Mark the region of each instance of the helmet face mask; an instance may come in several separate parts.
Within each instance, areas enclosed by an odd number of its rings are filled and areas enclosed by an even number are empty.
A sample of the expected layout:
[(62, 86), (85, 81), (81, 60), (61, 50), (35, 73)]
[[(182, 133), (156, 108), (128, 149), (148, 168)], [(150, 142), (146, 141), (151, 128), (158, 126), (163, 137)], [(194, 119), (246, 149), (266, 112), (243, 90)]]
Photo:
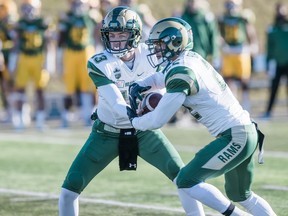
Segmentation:
[(240, 13), (241, 10), (242, 0), (227, 0), (224, 5), (226, 10), (228, 14), (232, 14), (231, 15)]
[(159, 21), (154, 25), (150, 32), (148, 40), (145, 42), (148, 46), (150, 53), (151, 54), (147, 55), (148, 60), (152, 67), (157, 67), (165, 63), (172, 61), (179, 56), (182, 51), (189, 46), (189, 48), (193, 48), (193, 38), (191, 29), (190, 25), (183, 20), (175, 17), (166, 18)]
[(22, 1), (21, 8), (22, 17), (25, 19), (29, 20), (37, 18), (39, 15), (40, 17), (41, 4), (40, 0), (24, 0), (26, 1)]
[(124, 31), (122, 32), (110, 32), (108, 33), (109, 43), (109, 50), (110, 50), (113, 55), (114, 53), (117, 57), (121, 57), (124, 56), (132, 47), (130, 45), (131, 35), (133, 33)]
[(159, 65), (163, 65), (164, 63), (168, 63), (169, 59), (170, 52), (167, 49), (167, 47), (165, 43), (161, 41), (157, 40), (148, 40), (145, 42), (148, 46), (148, 49), (150, 53), (150, 54), (147, 55), (148, 60), (151, 66), (155, 68), (159, 66)]
[(71, 1), (70, 2), (70, 8), (72, 12), (76, 15), (81, 16), (88, 12), (89, 10), (89, 6), (88, 1), (84, 0), (73, 0)]
[[(122, 57), (126, 55), (130, 51), (134, 48), (138, 47), (142, 34), (142, 23), (140, 18), (137, 13), (127, 7), (116, 7), (109, 12), (105, 17), (102, 24), (101, 33), (101, 37), (107, 52), (111, 53), (118, 57)], [(117, 40), (110, 41), (111, 35), (123, 32), (121, 33), (127, 33), (127, 38), (121, 38)], [(117, 43), (120, 45), (115, 45)], [(123, 46), (121, 45), (126, 44)]]

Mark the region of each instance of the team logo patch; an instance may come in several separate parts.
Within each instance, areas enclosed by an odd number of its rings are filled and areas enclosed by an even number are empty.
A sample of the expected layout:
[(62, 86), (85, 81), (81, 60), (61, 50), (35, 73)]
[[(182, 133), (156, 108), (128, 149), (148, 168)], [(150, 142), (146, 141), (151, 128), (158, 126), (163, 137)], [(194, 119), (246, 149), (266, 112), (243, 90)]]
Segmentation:
[(230, 142), (226, 147), (219, 152), (213, 157), (205, 164), (201, 167), (203, 168), (215, 170), (219, 170), (223, 168), (224, 166), (230, 162), (239, 155), (242, 151), (246, 144), (244, 143), (241, 144), (233, 142)]
[(116, 79), (119, 79), (121, 76), (121, 72), (119, 68), (115, 68), (113, 72)]

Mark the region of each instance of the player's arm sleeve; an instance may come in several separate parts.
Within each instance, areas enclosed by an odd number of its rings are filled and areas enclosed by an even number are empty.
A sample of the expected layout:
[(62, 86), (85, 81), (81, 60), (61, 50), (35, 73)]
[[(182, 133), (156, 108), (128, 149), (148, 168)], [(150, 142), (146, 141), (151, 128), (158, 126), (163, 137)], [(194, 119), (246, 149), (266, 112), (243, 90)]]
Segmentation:
[(104, 98), (114, 112), (113, 115), (119, 116), (120, 117), (127, 118), (127, 112), (126, 107), (128, 106), (122, 95), (120, 91), (115, 84), (110, 84), (106, 85), (103, 85), (97, 88), (98, 96)]
[(250, 23), (248, 21), (246, 24), (246, 28), (247, 36), (249, 41), (250, 47), (250, 51), (253, 57), (255, 55), (259, 52), (259, 50), (258, 40), (255, 27)]
[(158, 105), (155, 109), (155, 110), (144, 115), (140, 117), (137, 117), (133, 119), (132, 124), (135, 129), (142, 130), (142, 131), (149, 130), (157, 129), (163, 127), (172, 117), (179, 109), (182, 105), (185, 100), (186, 96), (184, 93), (165, 93), (163, 97), (161, 99)]
[(194, 72), (190, 68), (183, 66), (178, 66), (180, 67), (176, 67), (169, 71), (169, 72), (165, 78), (165, 82), (166, 88), (167, 93), (172, 93), (179, 92), (183, 93), (188, 96), (191, 95), (198, 93), (199, 89), (199, 85)]
[(99, 96), (100, 97), (104, 98), (111, 108), (111, 109), (115, 111), (114, 115), (120, 116), (125, 118), (127, 117), (127, 113), (126, 108), (127, 104), (120, 91), (117, 87), (112, 80), (111, 80), (91, 62), (88, 62), (88, 72), (90, 77), (93, 81), (95, 85), (96, 87), (97, 85), (97, 92)]
[(155, 110), (144, 115), (133, 119), (132, 124), (136, 129), (143, 130), (156, 129), (161, 127), (169, 121), (172, 117), (179, 109), (183, 104), (187, 96), (196, 94), (199, 90), (199, 86), (196, 77), (194, 73), (190, 68), (183, 66), (177, 66), (179, 67), (172, 68), (167, 74), (165, 78), (166, 89), (167, 93), (165, 93)]

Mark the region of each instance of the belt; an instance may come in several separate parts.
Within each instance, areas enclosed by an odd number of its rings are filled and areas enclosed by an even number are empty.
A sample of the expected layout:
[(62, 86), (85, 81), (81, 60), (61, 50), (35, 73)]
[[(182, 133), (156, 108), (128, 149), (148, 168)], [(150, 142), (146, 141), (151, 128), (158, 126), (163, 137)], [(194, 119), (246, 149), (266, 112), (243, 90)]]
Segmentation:
[(114, 127), (107, 124), (103, 123), (104, 125), (103, 129), (106, 131), (114, 133), (120, 133), (121, 129), (117, 128)]
[(98, 119), (94, 122), (96, 122), (97, 126), (96, 125), (97, 130), (103, 132), (107, 132), (116, 134), (120, 134), (121, 130), (133, 129), (131, 128), (126, 128), (124, 129), (116, 128), (103, 122)]

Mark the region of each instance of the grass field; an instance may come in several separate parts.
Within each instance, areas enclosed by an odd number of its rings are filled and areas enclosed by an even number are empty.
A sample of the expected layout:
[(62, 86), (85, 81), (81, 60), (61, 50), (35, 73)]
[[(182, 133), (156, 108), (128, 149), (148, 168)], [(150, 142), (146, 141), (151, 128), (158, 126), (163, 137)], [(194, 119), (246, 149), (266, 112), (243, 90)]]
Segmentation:
[[(0, 216), (51, 216), (57, 215), (57, 208), (58, 196), (62, 182), (71, 162), (90, 132), (89, 128), (74, 127), (68, 130), (48, 129), (41, 133), (30, 129), (24, 132), (16, 133), (11, 130), (1, 127), (0, 132)], [(184, 214), (177, 196), (175, 188), (161, 173), (140, 159), (136, 173), (133, 171), (119, 172), (117, 160), (113, 161), (103, 172), (94, 179), (83, 193), (80, 200), (80, 215), (85, 216), (93, 215), (108, 216), (142, 216), (146, 215), (153, 216), (183, 216)], [(256, 165), (255, 181), (253, 185), (253, 190), (264, 198), (272, 205), (278, 216), (288, 216), (288, 210), (288, 149), (287, 145), (288, 135), (287, 120), (280, 122), (273, 121), (260, 123), (262, 129), (266, 135), (266, 144), (265, 165)], [(194, 125), (189, 130), (176, 127), (165, 127), (164, 131), (177, 148), (186, 163), (192, 158), (196, 150), (206, 143), (213, 139), (202, 126)], [(223, 177), (208, 181), (223, 190)], [(207, 215), (219, 215), (212, 210), (205, 207)]]

